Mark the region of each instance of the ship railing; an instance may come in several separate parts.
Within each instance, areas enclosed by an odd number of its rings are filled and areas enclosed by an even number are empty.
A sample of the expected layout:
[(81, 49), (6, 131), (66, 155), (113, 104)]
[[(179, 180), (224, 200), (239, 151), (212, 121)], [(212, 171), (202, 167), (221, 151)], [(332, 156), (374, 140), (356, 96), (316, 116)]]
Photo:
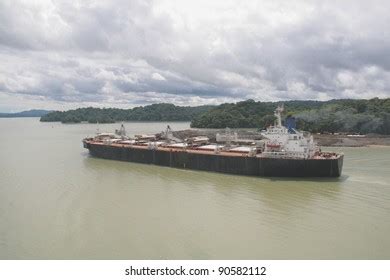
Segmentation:
[(307, 155), (306, 155), (302, 153), (281, 152), (264, 152), (260, 154), (263, 155), (267, 157), (276, 158), (298, 158), (302, 159), (303, 158), (307, 158)]

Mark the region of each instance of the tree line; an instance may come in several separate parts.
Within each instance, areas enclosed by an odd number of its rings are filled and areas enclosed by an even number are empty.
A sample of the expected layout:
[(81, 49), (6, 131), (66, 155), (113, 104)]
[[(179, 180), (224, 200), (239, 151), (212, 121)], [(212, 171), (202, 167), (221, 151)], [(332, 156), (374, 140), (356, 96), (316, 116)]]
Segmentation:
[(284, 117), (293, 116), (297, 119), (297, 129), (313, 132), (325, 132), (332, 133), (339, 132), (364, 134), (369, 133), (390, 134), (390, 98), (384, 99), (375, 98), (368, 100), (361, 99), (357, 100), (350, 99), (323, 101), (295, 101), (273, 102), (257, 102), (253, 100), (248, 100), (236, 103), (230, 103), (222, 104), (211, 109), (206, 112), (195, 117), (191, 123), (191, 127), (204, 128), (223, 128), (227, 127), (234, 128), (255, 128), (263, 129), (270, 125), (274, 124), (275, 119), (273, 112), (278, 104), (284, 104), (285, 108)]
[(51, 112), (46, 115), (41, 117), (40, 121), (45, 122), (79, 123), (81, 122), (98, 123), (111, 123), (123, 121), (190, 121), (199, 115), (209, 110), (213, 106), (199, 106), (195, 107), (183, 106), (176, 106), (172, 104), (163, 103), (144, 106), (142, 106), (131, 109), (105, 108), (95, 108), (91, 107), (65, 111), (55, 111)]
[(358, 100), (352, 99), (321, 101), (298, 101), (264, 102), (249, 100), (233, 103), (226, 103), (216, 106), (199, 106), (195, 107), (185, 106), (176, 106), (172, 104), (163, 103), (137, 107), (130, 109), (104, 108), (102, 109), (89, 107), (66, 111), (53, 111), (41, 117), (41, 121), (50, 122), (77, 123), (81, 122), (98, 123), (110, 123), (124, 121), (191, 121), (191, 127), (198, 128), (257, 128), (262, 129), (274, 123), (275, 119), (273, 113), (277, 105), (284, 104), (285, 108), (284, 117), (291, 115), (296, 118), (298, 129), (313, 132), (325, 132), (332, 133), (339, 132), (364, 134), (369, 133), (390, 134), (390, 98), (382, 99), (374, 98), (369, 100), (363, 99)]

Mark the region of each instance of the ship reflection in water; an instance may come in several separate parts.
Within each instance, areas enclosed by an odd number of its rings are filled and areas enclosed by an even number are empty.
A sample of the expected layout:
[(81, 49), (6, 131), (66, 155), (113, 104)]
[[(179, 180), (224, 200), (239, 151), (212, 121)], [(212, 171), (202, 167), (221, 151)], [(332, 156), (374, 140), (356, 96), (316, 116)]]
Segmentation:
[(328, 152), (322, 152), (316, 144), (310, 134), (301, 132), (295, 129), (295, 123), (292, 118), (287, 119), (287, 127), (282, 125), (281, 118), (283, 107), (279, 106), (275, 111), (276, 122), (274, 126), (268, 128), (261, 133), (263, 140), (238, 139), (237, 134), (232, 135), (228, 130), (226, 135), (217, 135), (216, 140), (223, 143), (209, 143), (209, 138), (204, 136), (197, 136), (182, 140), (173, 136), (172, 130), (169, 125), (164, 133), (145, 135), (137, 135), (133, 138), (127, 137), (124, 125), (114, 133), (100, 133), (96, 136), (83, 139), (84, 147), (88, 149), (92, 155), (102, 158), (172, 167), (186, 169), (210, 171), (233, 174), (259, 176), (298, 177), (340, 177), (343, 163), (343, 154)]

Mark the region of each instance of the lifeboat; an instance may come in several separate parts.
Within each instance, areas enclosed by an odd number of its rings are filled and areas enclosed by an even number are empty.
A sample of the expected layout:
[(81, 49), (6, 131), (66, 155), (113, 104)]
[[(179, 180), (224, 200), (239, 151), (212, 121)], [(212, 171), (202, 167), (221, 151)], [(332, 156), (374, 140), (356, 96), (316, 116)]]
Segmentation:
[(272, 143), (268, 143), (267, 146), (269, 148), (279, 148), (282, 146), (280, 144)]

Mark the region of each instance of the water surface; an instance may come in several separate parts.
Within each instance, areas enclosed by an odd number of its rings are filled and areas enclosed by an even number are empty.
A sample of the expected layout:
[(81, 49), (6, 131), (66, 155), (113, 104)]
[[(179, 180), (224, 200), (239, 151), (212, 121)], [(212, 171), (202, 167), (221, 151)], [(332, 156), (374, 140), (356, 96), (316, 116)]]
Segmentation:
[[(66, 125), (58, 123), (40, 123), (37, 118), (17, 119), (0, 119), (0, 259), (290, 259), (390, 259), (390, 148), (341, 148), (345, 155), (343, 177), (336, 179), (287, 179), (247, 177), (176, 169), (92, 158), (82, 146), (81, 138), (95, 133), (97, 126), (89, 124)], [(164, 129), (167, 123), (126, 123), (128, 134), (157, 132)], [(113, 131), (119, 124), (99, 125), (100, 131)], [(178, 130), (189, 127), (189, 123), (170, 123), (171, 127)]]

